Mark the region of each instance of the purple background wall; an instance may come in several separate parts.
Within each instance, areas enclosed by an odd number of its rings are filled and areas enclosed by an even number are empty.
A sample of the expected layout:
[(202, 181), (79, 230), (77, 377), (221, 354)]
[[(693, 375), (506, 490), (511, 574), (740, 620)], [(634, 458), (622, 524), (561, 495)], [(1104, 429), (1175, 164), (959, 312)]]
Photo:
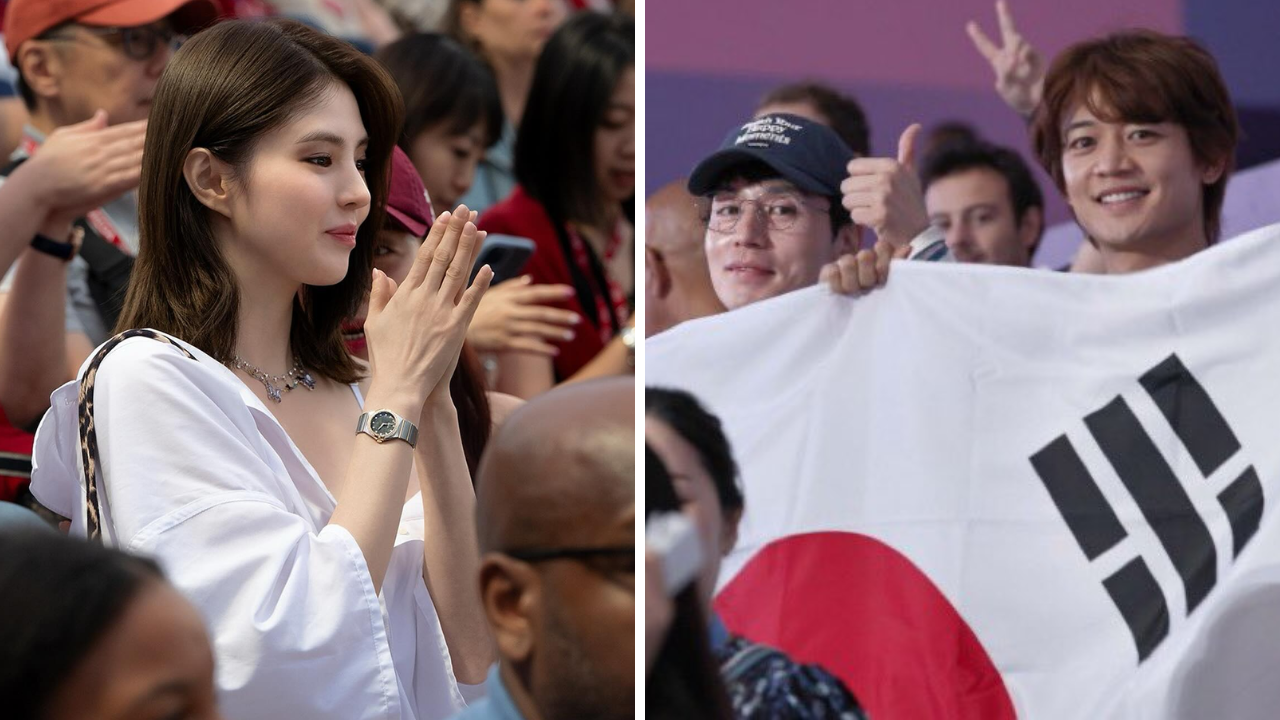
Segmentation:
[[(893, 154), (899, 134), (912, 121), (931, 125), (953, 118), (971, 123), (990, 140), (1021, 150), (1031, 163), (1024, 124), (994, 94), (991, 69), (972, 47), (963, 26), (973, 18), (994, 38), (998, 33), (993, 0), (794, 0), (770, 4), (755, 0), (660, 0), (646, 4), (646, 193), (688, 173), (694, 163), (717, 146), (727, 132), (748, 117), (761, 95), (778, 84), (804, 78), (818, 79), (856, 95), (869, 116), (873, 153)], [(1019, 30), (1048, 58), (1078, 39), (1117, 29), (1138, 26), (1198, 37), (1218, 59), (1241, 112), (1246, 137), (1238, 154), (1243, 168), (1280, 156), (1280, 14), (1272, 3), (1255, 0), (1147, 0), (1120, 4), (1098, 0), (1012, 0), (1011, 7)], [(1049, 220), (1056, 223), (1070, 218), (1046, 176), (1038, 175), (1051, 201)]]

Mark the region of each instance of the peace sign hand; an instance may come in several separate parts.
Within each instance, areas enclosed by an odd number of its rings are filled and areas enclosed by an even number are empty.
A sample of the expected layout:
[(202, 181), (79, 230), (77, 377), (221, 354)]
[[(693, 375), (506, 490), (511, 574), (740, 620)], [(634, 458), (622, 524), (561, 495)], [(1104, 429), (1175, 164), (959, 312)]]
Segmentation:
[(997, 92), (1010, 107), (1025, 117), (1032, 114), (1041, 101), (1046, 70), (1041, 56), (1016, 30), (1011, 13), (1005, 0), (997, 0), (996, 7), (1003, 46), (996, 46), (973, 20), (966, 24), (966, 29), (975, 47), (991, 65), (996, 77), (995, 86)]

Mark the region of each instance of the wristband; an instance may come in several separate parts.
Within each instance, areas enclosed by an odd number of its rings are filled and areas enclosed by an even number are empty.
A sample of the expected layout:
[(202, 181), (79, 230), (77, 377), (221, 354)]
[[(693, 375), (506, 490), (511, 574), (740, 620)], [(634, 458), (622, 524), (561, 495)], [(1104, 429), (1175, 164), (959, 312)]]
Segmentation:
[(78, 250), (78, 235), (83, 232), (79, 227), (73, 228), (70, 238), (71, 242), (61, 242), (53, 240), (39, 233), (35, 235), (30, 246), (37, 251), (56, 257), (64, 261), (72, 260)]

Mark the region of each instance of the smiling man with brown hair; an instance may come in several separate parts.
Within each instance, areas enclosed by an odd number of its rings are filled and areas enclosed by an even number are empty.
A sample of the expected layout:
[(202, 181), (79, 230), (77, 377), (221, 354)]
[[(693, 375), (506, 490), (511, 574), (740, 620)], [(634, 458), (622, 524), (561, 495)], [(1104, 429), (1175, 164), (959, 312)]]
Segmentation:
[(1206, 248), (1217, 239), (1226, 184), (1232, 170), (1239, 129), (1229, 93), (1212, 56), (1193, 40), (1149, 31), (1130, 31), (1079, 43), (1062, 52), (1051, 65), (1032, 125), (1032, 140), (1041, 162), (1067, 200), (1076, 219), (1099, 252), (1108, 274), (1127, 273), (1177, 261)]

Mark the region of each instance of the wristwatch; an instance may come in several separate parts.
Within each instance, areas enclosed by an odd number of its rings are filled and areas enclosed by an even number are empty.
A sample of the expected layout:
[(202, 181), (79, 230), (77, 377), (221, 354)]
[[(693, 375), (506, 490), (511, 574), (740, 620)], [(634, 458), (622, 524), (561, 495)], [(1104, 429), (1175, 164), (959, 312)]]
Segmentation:
[(57, 241), (38, 233), (34, 237), (30, 246), (37, 251), (56, 257), (65, 261), (71, 260), (79, 250), (80, 243), (83, 237), (83, 229), (74, 225), (66, 242)]
[(392, 411), (384, 409), (360, 414), (355, 432), (367, 434), (380, 444), (388, 440), (401, 439), (414, 448), (418, 435), (418, 429), (415, 425)]
[(629, 367), (635, 368), (635, 349), (636, 345), (635, 330), (634, 326), (628, 326), (621, 331), (620, 336), (622, 343), (627, 351), (627, 362)]

